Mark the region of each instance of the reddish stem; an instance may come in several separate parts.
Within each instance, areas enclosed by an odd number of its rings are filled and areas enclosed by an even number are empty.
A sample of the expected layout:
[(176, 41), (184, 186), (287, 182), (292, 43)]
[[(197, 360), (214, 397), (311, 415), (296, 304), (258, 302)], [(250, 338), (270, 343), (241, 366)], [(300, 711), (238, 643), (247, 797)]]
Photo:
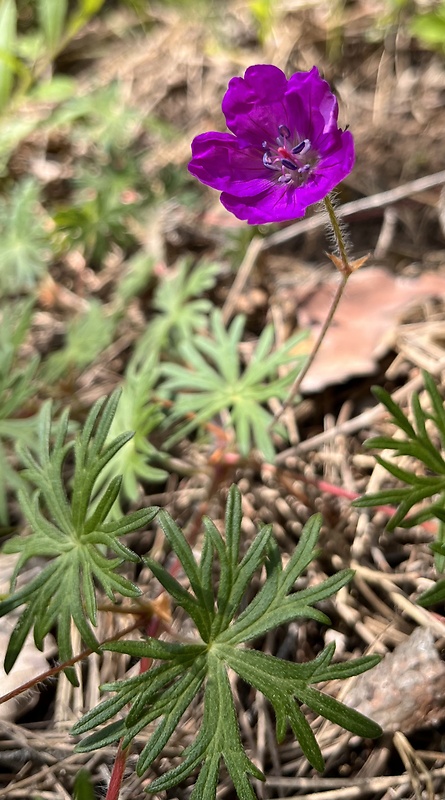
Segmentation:
[[(296, 480), (308, 485), (314, 486), (320, 490), (334, 496), (343, 497), (350, 500), (355, 500), (363, 495), (332, 484), (316, 477), (311, 477), (298, 473), (287, 473), (283, 470), (278, 470), (271, 465), (267, 467), (276, 473), (289, 491), (294, 494), (293, 484)], [(381, 511), (391, 518), (398, 511), (395, 507), (387, 505), (376, 505), (371, 508)], [(437, 525), (431, 519), (419, 524), (423, 529), (430, 533), (437, 534)]]
[[(119, 800), (119, 795), (121, 787), (126, 763), (130, 750), (130, 744), (124, 749), (122, 746), (122, 738), (119, 743), (118, 749), (113, 767), (105, 800)], [(160, 622), (159, 618), (153, 616), (146, 626), (146, 634), (150, 637), (155, 637), (158, 632)], [(139, 665), (139, 673), (141, 674), (149, 670), (152, 664), (153, 659), (146, 657), (141, 657)]]
[[(130, 747), (123, 749), (121, 740), (113, 767), (107, 794), (105, 800), (118, 800), (120, 790), (122, 783), (124, 770)], [(212, 481), (207, 496), (211, 497), (216, 490), (227, 477), (227, 470), (232, 471), (237, 462), (233, 464), (230, 459), (228, 463), (218, 457), (214, 460)], [(187, 539), (191, 546), (195, 545), (201, 526), (202, 518), (208, 509), (208, 500), (204, 500), (198, 507), (192, 519)], [(148, 636), (153, 638), (158, 634), (160, 623), (159, 617), (153, 616), (146, 625), (146, 632)], [(152, 662), (151, 658), (141, 657), (139, 671), (141, 675), (150, 669)], [(180, 570), (181, 565), (177, 557), (175, 558), (169, 569), (169, 573), (173, 576), (177, 575)], [(163, 592), (162, 587), (157, 596)]]
[[(54, 676), (63, 671), (68, 667), (71, 666), (89, 656), (94, 652), (90, 647), (78, 654), (71, 659), (61, 664), (42, 673), (36, 677), (26, 682), (7, 694), (0, 697), (0, 705), (30, 689), (49, 678)], [(118, 633), (102, 641), (99, 646), (118, 639), (134, 630), (140, 626), (140, 619), (130, 626)]]
[(122, 739), (119, 743), (118, 750), (115, 759), (106, 796), (106, 800), (118, 800), (122, 783), (124, 772), (129, 751), (129, 746), (126, 748), (122, 748)]

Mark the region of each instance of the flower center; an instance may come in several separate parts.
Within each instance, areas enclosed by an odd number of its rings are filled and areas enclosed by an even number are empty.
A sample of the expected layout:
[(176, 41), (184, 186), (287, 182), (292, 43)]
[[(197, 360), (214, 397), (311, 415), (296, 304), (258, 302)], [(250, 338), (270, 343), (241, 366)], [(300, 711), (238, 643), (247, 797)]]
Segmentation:
[(289, 129), (286, 125), (280, 125), (278, 129), (279, 135), (272, 147), (266, 141), (262, 143), (263, 151), (263, 165), (269, 169), (279, 173), (278, 182), (284, 184), (293, 184), (298, 186), (304, 183), (316, 162), (316, 158), (309, 139), (300, 140), (297, 136), (293, 146)]

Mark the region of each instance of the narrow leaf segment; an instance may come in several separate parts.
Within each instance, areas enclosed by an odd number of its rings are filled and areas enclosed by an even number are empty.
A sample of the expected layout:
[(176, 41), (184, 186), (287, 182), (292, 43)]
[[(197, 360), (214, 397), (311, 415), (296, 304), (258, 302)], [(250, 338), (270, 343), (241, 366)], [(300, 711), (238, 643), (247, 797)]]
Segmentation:
[[(100, 586), (110, 600), (114, 601), (115, 593), (131, 597), (139, 596), (140, 589), (117, 571), (123, 561), (139, 561), (137, 557), (118, 537), (146, 526), (159, 511), (154, 507), (136, 511), (119, 518), (110, 520), (109, 514), (119, 492), (121, 477), (114, 478), (98, 497), (97, 482), (102, 470), (132, 435), (125, 433), (107, 444), (107, 438), (119, 398), (119, 392), (115, 392), (107, 401), (98, 401), (91, 410), (82, 429), (74, 438), (70, 437), (68, 414), (64, 414), (57, 424), (53, 424), (50, 404), (44, 405), (39, 420), (39, 445), (36, 453), (23, 446), (20, 453), (25, 469), (22, 474), (25, 486), (19, 492), (19, 502), (30, 528), (28, 535), (12, 537), (6, 544), (3, 552), (19, 554), (11, 584), (11, 595), (0, 603), (0, 617), (21, 606), (25, 607), (10, 638), (5, 658), (5, 671), (10, 672), (32, 628), (37, 646), (43, 650), (43, 639), (49, 631), (56, 627), (60, 661), (64, 662), (72, 658), (71, 621), (77, 627), (86, 645), (96, 651), (98, 644), (91, 626), (96, 626), (97, 608), (96, 586)], [(17, 577), (28, 560), (36, 557), (47, 560), (39, 574), (21, 588), (15, 589)], [(66, 492), (65, 459), (74, 452), (74, 469), (71, 492)], [(68, 668), (65, 673), (74, 684), (76, 680), (73, 668)], [(116, 557), (107, 557), (108, 550)]]
[[(162, 585), (192, 618), (197, 630), (196, 641), (190, 644), (168, 643), (149, 638), (139, 642), (123, 641), (107, 644), (104, 649), (156, 660), (151, 669), (135, 677), (102, 686), (103, 690), (115, 693), (77, 723), (71, 732), (76, 736), (101, 725), (109, 723), (76, 745), (79, 752), (86, 752), (123, 738), (124, 747), (146, 726), (157, 721), (139, 758), (137, 772), (142, 775), (160, 753), (199, 691), (203, 691), (203, 719), (196, 740), (184, 750), (182, 762), (151, 783), (148, 791), (156, 793), (174, 787), (195, 771), (200, 770), (190, 800), (215, 799), (221, 761), (225, 764), (240, 800), (256, 800), (250, 778), (265, 779), (244, 752), (228, 675), (229, 668), (265, 696), (274, 707), (278, 742), (283, 739), (290, 726), (310, 763), (319, 770), (323, 769), (323, 758), (311, 728), (300, 707), (303, 702), (315, 712), (359, 735), (374, 737), (381, 733), (379, 726), (314, 687), (319, 682), (356, 675), (376, 665), (379, 656), (364, 657), (344, 664), (331, 663), (336, 645), (331, 644), (311, 662), (302, 664), (292, 663), (241, 645), (292, 619), (307, 617), (326, 623), (329, 618), (313, 607), (314, 603), (329, 597), (352, 579), (353, 571), (345, 570), (315, 586), (295, 592), (294, 585), (314, 557), (321, 524), (320, 515), (313, 517), (304, 528), (298, 546), (284, 568), (270, 525), (263, 527), (244, 555), (240, 558), (241, 496), (236, 487), (232, 487), (227, 501), (224, 539), (210, 519), (206, 519), (201, 559), (197, 561), (182, 532), (166, 512), (160, 511), (158, 519), (171, 546), (182, 566), (189, 589), (168, 573), (160, 564), (147, 557), (146, 562)], [(246, 599), (253, 575), (264, 567), (266, 576), (262, 587), (247, 606)], [(125, 718), (117, 723), (110, 720), (130, 703), (130, 710)], [(219, 581), (212, 580), (212, 564), (219, 560)]]

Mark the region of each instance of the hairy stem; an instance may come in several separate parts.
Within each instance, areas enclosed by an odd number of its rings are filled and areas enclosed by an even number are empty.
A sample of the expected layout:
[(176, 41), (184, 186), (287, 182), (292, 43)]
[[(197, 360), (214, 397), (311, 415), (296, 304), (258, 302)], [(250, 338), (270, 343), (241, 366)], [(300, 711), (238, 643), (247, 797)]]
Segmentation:
[[(51, 668), (17, 687), (5, 695), (0, 696), (0, 705), (19, 695), (50, 678), (60, 673), (68, 667), (72, 666), (78, 662), (83, 660), (93, 653), (92, 648), (88, 648), (83, 651), (69, 660), (62, 663), (55, 667)], [(111, 636), (100, 642), (100, 646), (109, 642), (113, 642), (133, 631), (140, 627), (140, 620), (137, 620), (136, 622), (119, 632)]]
[(346, 246), (340, 224), (336, 216), (334, 207), (328, 195), (324, 201), (338, 250), (339, 256), (332, 256), (331, 259), (341, 274), (341, 279), (336, 291), (329, 310), (313, 348), (305, 364), (293, 383), (286, 399), (282, 407), (274, 416), (270, 428), (277, 422), (286, 409), (290, 406), (298, 392), (305, 377), (312, 365), (320, 348), (333, 319), (345, 289), (347, 282), (355, 267), (355, 265), (349, 261), (347, 254)]
[(347, 254), (347, 250), (340, 223), (336, 215), (334, 207), (329, 195), (325, 198), (324, 202), (335, 239), (339, 254), (341, 263), (339, 266), (340, 271), (348, 276), (352, 273), (353, 268), (349, 261)]
[(129, 748), (122, 748), (122, 739), (119, 744), (112, 771), (105, 800), (118, 800), (122, 784)]
[[(122, 785), (126, 763), (130, 750), (130, 744), (125, 748), (122, 747), (122, 740), (121, 738), (118, 748), (113, 766), (109, 784), (105, 800), (119, 800), (119, 796)], [(156, 637), (159, 631), (160, 620), (155, 616), (147, 623), (145, 632), (148, 637)], [(149, 658), (141, 658), (139, 665), (139, 675), (149, 670), (152, 664), (153, 659)]]

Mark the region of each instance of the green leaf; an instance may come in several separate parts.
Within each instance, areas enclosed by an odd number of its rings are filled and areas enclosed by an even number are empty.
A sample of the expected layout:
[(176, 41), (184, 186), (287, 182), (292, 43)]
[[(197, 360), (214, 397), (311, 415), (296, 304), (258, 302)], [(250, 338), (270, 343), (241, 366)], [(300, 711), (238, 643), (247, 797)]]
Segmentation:
[(152, 559), (144, 557), (144, 561), (168, 593), (180, 604), (193, 620), (198, 630), (202, 637), (208, 635), (211, 622), (211, 618), (206, 608), (202, 607), (197, 599), (181, 586), (181, 584), (174, 578), (161, 566)]
[[(56, 626), (60, 661), (72, 658), (71, 630), (72, 622), (76, 626), (84, 642), (94, 650), (98, 645), (92, 629), (96, 624), (98, 586), (114, 601), (115, 593), (131, 597), (139, 596), (141, 590), (117, 571), (123, 559), (137, 561), (139, 557), (116, 538), (151, 522), (157, 513), (157, 508), (142, 509), (121, 519), (109, 522), (107, 518), (119, 487), (120, 478), (114, 479), (105, 490), (99, 502), (95, 504), (96, 485), (101, 469), (128, 438), (126, 434), (107, 444), (107, 438), (119, 398), (118, 391), (106, 401), (98, 401), (90, 411), (83, 428), (71, 441), (69, 437), (68, 413), (64, 413), (58, 423), (55, 435), (50, 403), (43, 406), (39, 418), (39, 444), (36, 453), (23, 446), (20, 451), (25, 468), (23, 472), (24, 483), (19, 495), (19, 502), (30, 529), (30, 534), (12, 537), (5, 545), (5, 552), (20, 554), (11, 584), (11, 596), (0, 603), (0, 617), (17, 607), (26, 606), (11, 637), (5, 661), (5, 670), (11, 669), (23, 645), (27, 632), (33, 628), (36, 644), (42, 648), (44, 636)], [(14, 591), (15, 579), (26, 563), (36, 556), (49, 560), (38, 576), (21, 590)], [(74, 452), (74, 469), (71, 492), (66, 483), (66, 455)], [(110, 559), (109, 550), (118, 557)], [(69, 675), (74, 682), (74, 670)]]
[[(132, 720), (131, 713), (128, 718), (128, 728), (127, 733), (123, 740), (123, 746), (127, 746), (138, 732), (158, 716), (162, 715), (162, 719), (141, 753), (137, 768), (138, 775), (142, 775), (148, 767), (161, 752), (176, 729), (183, 715), (196, 696), (204, 680), (204, 659), (202, 658), (190, 665), (190, 669), (179, 677), (176, 683), (164, 690), (156, 702), (152, 702), (148, 711), (131, 728)], [(131, 711), (134, 712), (134, 705)]]
[[(179, 354), (184, 364), (165, 364), (160, 368), (165, 380), (161, 387), (162, 393), (175, 399), (171, 417), (172, 424), (179, 424), (176, 431), (167, 439), (166, 446), (170, 447), (190, 433), (224, 412), (228, 415), (238, 449), (242, 455), (247, 456), (253, 447), (257, 447), (269, 461), (274, 459), (275, 448), (270, 428), (273, 423), (273, 415), (263, 407), (272, 398), (284, 399), (303, 362), (302, 356), (296, 355), (298, 346), (306, 334), (299, 333), (288, 340), (279, 348), (273, 349), (274, 330), (272, 326), (267, 326), (261, 334), (248, 363), (244, 366), (240, 357), (240, 345), (243, 334), (245, 321), (243, 316), (235, 317), (229, 327), (225, 327), (220, 312), (216, 310), (211, 314), (209, 335), (196, 335), (191, 339), (184, 340), (178, 346)], [(278, 425), (274, 428), (281, 436), (285, 435), (284, 426)], [(281, 376), (281, 370), (291, 363), (293, 368)]]
[(74, 792), (74, 800), (95, 800), (95, 794), (93, 782), (91, 777), (87, 770), (83, 769), (80, 769), (75, 777), (73, 790)]
[(17, 493), (23, 484), (19, 474), (11, 465), (9, 457), (15, 446), (21, 444), (31, 446), (37, 441), (37, 418), (29, 415), (29, 402), (35, 393), (35, 377), (38, 366), (38, 359), (28, 359), (24, 363), (21, 353), (21, 346), (31, 326), (34, 301), (16, 301), (4, 305), (0, 313), (0, 474), (3, 478), (0, 482), (0, 523), (8, 525), (8, 509), (7, 490), (13, 488)]
[(68, 322), (66, 332), (65, 345), (62, 349), (51, 354), (44, 364), (42, 378), (49, 383), (55, 382), (68, 372), (75, 370), (80, 371), (91, 363), (108, 347), (112, 340), (117, 322), (115, 317), (105, 313), (102, 304), (96, 301), (90, 301), (89, 308)]
[[(118, 475), (122, 476), (121, 493), (132, 502), (137, 501), (141, 493), (141, 484), (165, 481), (168, 472), (158, 466), (162, 461), (163, 456), (152, 443), (150, 439), (152, 433), (158, 429), (164, 417), (159, 403), (149, 400), (159, 373), (157, 352), (155, 346), (145, 358), (145, 363), (138, 369), (131, 361), (127, 370), (116, 412), (108, 434), (108, 439), (113, 440), (127, 430), (133, 431), (133, 435), (116, 453), (103, 468), (101, 474), (101, 481), (106, 483)], [(122, 516), (121, 506), (118, 498), (111, 512), (114, 517)]]
[(79, 0), (79, 6), (69, 19), (66, 34), (68, 39), (73, 38), (88, 22), (94, 15), (98, 13), (106, 0)]
[(37, 0), (37, 10), (39, 23), (44, 33), (45, 42), (50, 53), (55, 52), (61, 40), (68, 7), (68, 0)]
[[(121, 641), (104, 645), (103, 650), (126, 653), (133, 658), (156, 659), (157, 665), (135, 677), (101, 687), (116, 694), (91, 711), (73, 727), (73, 734), (80, 735), (111, 721), (115, 714), (130, 706), (124, 722), (107, 724), (100, 732), (90, 735), (75, 747), (80, 752), (86, 752), (121, 738), (124, 747), (147, 726), (158, 720), (156, 728), (151, 727), (137, 766), (137, 774), (142, 775), (159, 755), (178, 726), (182, 717), (202, 688), (204, 709), (203, 719), (196, 739), (183, 751), (181, 762), (149, 785), (149, 792), (155, 793), (171, 789), (199, 768), (199, 773), (191, 795), (192, 800), (215, 800), (221, 760), (226, 765), (239, 800), (256, 800), (250, 778), (265, 779), (244, 752), (228, 675), (229, 668), (263, 694), (274, 707), (278, 740), (282, 741), (290, 725), (309, 761), (318, 769), (323, 769), (323, 758), (311, 728), (300, 707), (301, 702), (359, 735), (378, 736), (380, 727), (333, 698), (313, 688), (313, 684), (359, 674), (379, 662), (376, 656), (365, 657), (342, 664), (330, 664), (336, 647), (331, 644), (311, 662), (300, 664), (286, 661), (245, 647), (247, 641), (284, 622), (304, 616), (326, 622), (326, 616), (313, 607), (313, 603), (326, 599), (352, 578), (350, 569), (331, 576), (321, 584), (294, 591), (294, 584), (313, 559), (321, 524), (319, 515), (309, 521), (302, 532), (299, 544), (284, 568), (270, 526), (264, 527), (241, 558), (241, 495), (233, 485), (227, 499), (224, 537), (209, 519), (205, 519), (202, 552), (198, 563), (182, 532), (165, 511), (159, 512), (159, 521), (189, 583), (188, 589), (156, 561), (147, 559), (147, 563), (165, 588), (194, 621), (201, 637), (189, 643), (158, 641), (149, 637), (142, 641)], [(265, 566), (266, 576), (257, 594), (247, 603), (253, 575)], [(213, 587), (211, 566), (214, 560), (219, 560), (219, 584)]]
[(405, 433), (408, 438), (415, 438), (415, 433), (414, 429), (406, 416), (397, 404), (392, 398), (391, 395), (382, 388), (374, 385), (372, 388), (374, 394), (379, 402), (386, 406), (388, 410), (392, 415), (394, 424), (395, 424)]
[(443, 399), (440, 395), (437, 387), (431, 375), (424, 370), (422, 373), (425, 387), (429, 395), (432, 405), (434, 413), (428, 416), (434, 421), (438, 432), (441, 438), (442, 447), (445, 447), (445, 411)]
[[(376, 396), (387, 408), (391, 414), (392, 422), (405, 434), (403, 439), (388, 436), (371, 438), (365, 445), (377, 449), (393, 449), (395, 456), (407, 456), (420, 462), (409, 469), (401, 468), (395, 460), (389, 460), (376, 456), (377, 462), (402, 485), (384, 489), (373, 494), (365, 495), (352, 503), (357, 507), (373, 507), (377, 505), (392, 504), (398, 506), (388, 523), (388, 531), (398, 526), (407, 527), (435, 517), (441, 520), (445, 485), (445, 462), (438, 444), (445, 445), (445, 413), (443, 401), (431, 376), (423, 372), (423, 378), (432, 411), (427, 410), (423, 407), (418, 394), (413, 394), (411, 401), (413, 425), (386, 391), (375, 386), (373, 390)], [(443, 567), (445, 561), (440, 557), (438, 564)], [(414, 508), (419, 503), (423, 503), (419, 510)], [(426, 506), (425, 499), (430, 501)]]
[[(197, 330), (206, 329), (208, 322), (208, 316), (212, 307), (210, 299), (200, 296), (214, 287), (221, 266), (217, 263), (203, 261), (193, 266), (189, 259), (183, 259), (165, 275), (156, 288), (153, 299), (154, 318), (138, 342), (130, 365), (129, 374), (136, 376), (146, 373), (147, 352), (151, 354), (150, 359), (154, 364), (162, 348), (167, 347), (170, 354), (176, 354), (180, 343), (186, 342), (195, 336)], [(158, 378), (159, 370), (156, 366), (156, 374), (152, 376)]]
[(307, 705), (315, 712), (335, 723), (360, 736), (365, 737), (375, 738), (381, 735), (381, 729), (379, 725), (358, 712), (339, 702), (333, 698), (310, 687), (305, 687), (299, 694), (299, 699)]
[[(215, 796), (219, 774), (220, 758), (224, 759), (240, 800), (254, 800), (255, 796), (247, 777), (249, 774), (264, 781), (264, 776), (245, 755), (242, 746), (229, 682), (226, 671), (219, 660), (215, 659), (211, 665), (205, 696), (205, 711), (201, 730), (196, 742), (184, 751), (184, 761), (180, 769), (181, 779), (194, 770), (199, 763), (204, 762), (191, 796), (195, 800), (205, 797), (210, 799)], [(152, 793), (177, 785), (178, 774), (173, 770), (165, 776), (154, 781), (149, 788)]]
[[(76, 746), (77, 752), (89, 752), (99, 748), (108, 746), (120, 740), (125, 732), (125, 723), (122, 721), (118, 721), (108, 725), (86, 739), (79, 745)], [(72, 730), (73, 735), (75, 735), (75, 727)]]
[(15, 295), (19, 292), (30, 291), (47, 271), (50, 261), (50, 238), (48, 226), (49, 218), (40, 203), (40, 187), (34, 179), (27, 178), (14, 186), (8, 197), (0, 197), (0, 295)]
[(442, 603), (445, 598), (445, 579), (441, 579), (432, 587), (421, 594), (417, 600), (418, 604), (423, 607), (428, 607), (435, 604)]
[(439, 8), (439, 12), (434, 12), (417, 15), (413, 17), (410, 27), (412, 34), (423, 41), (427, 45), (443, 49), (445, 41), (445, 16), (443, 12), (441, 14)]
[(76, 80), (65, 75), (54, 75), (48, 80), (44, 80), (40, 82), (34, 87), (30, 93), (33, 99), (46, 103), (61, 103), (70, 99), (76, 94), (77, 86)]
[(16, 5), (14, 0), (3, 0), (0, 3), (0, 111), (4, 109), (10, 98), (14, 76), (16, 70), (14, 66), (14, 58), (16, 38), (16, 30), (17, 18)]
[(443, 573), (445, 570), (445, 497), (443, 493), (440, 499), (440, 505), (435, 503), (432, 507), (434, 517), (439, 520), (437, 536), (435, 546), (432, 544), (432, 548), (435, 553), (435, 565), (438, 573)]
[(101, 8), (105, 0), (80, 0), (80, 7), (82, 14), (89, 18), (91, 16), (97, 13)]

